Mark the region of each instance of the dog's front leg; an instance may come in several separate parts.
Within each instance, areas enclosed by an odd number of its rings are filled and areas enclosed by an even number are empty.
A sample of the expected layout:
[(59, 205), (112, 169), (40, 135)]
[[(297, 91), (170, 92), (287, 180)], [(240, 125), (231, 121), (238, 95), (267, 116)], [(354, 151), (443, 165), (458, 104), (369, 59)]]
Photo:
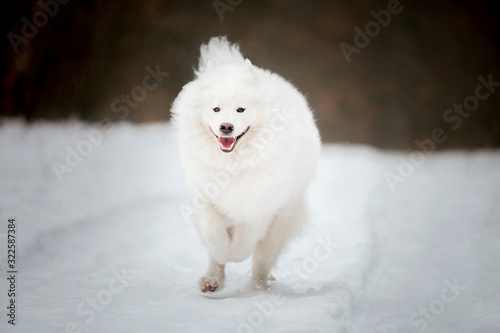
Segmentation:
[(202, 277), (199, 282), (200, 288), (202, 292), (210, 291), (212, 292), (223, 285), (225, 277), (224, 269), (225, 265), (229, 258), (229, 250), (230, 238), (224, 225), (223, 216), (212, 206), (208, 204), (198, 222), (197, 228), (203, 245), (206, 246), (209, 252), (209, 266), (205, 276)]
[(200, 290), (204, 293), (208, 291), (213, 292), (218, 288), (222, 288), (224, 283), (225, 277), (225, 264), (220, 264), (210, 257), (209, 260), (209, 266), (205, 275), (199, 280), (199, 284)]

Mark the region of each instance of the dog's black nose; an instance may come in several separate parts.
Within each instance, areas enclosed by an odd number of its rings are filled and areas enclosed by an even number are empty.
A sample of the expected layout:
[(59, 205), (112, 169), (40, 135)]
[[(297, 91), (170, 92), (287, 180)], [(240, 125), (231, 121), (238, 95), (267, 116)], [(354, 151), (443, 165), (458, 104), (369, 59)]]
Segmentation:
[(232, 124), (228, 123), (222, 123), (220, 126), (220, 131), (225, 134), (227, 135), (231, 133), (234, 129), (234, 126)]

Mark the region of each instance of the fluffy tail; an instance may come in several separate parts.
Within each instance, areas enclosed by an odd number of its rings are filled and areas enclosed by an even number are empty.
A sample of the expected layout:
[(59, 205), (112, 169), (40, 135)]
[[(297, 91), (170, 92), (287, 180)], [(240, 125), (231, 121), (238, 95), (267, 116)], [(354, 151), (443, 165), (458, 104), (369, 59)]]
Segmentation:
[(244, 58), (239, 49), (239, 45), (235, 44), (231, 44), (226, 37), (212, 37), (208, 43), (209, 44), (202, 44), (200, 48), (200, 54), (198, 69), (195, 70), (195, 74), (198, 76), (206, 71), (211, 65), (229, 62), (244, 62)]

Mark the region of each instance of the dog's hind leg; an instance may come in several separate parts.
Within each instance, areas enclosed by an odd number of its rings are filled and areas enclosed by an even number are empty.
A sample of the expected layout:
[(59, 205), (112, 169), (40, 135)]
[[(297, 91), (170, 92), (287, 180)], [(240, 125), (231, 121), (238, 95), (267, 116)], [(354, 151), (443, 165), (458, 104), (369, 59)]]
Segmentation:
[(304, 199), (301, 197), (293, 201), (282, 209), (275, 217), (271, 223), (264, 237), (258, 242), (254, 252), (253, 259), (252, 282), (253, 287), (257, 289), (267, 288), (269, 279), (274, 279), (269, 276), (270, 271), (276, 262), (280, 254), (290, 239), (299, 235), (305, 225), (307, 214), (307, 206)]

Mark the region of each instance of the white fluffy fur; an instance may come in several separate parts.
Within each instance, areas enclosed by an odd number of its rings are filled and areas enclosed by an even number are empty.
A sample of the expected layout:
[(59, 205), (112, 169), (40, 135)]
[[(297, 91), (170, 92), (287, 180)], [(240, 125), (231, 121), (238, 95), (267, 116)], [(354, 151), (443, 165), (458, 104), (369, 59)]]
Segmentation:
[[(254, 66), (242, 56), (237, 45), (230, 44), (225, 37), (216, 37), (201, 47), (201, 54), (195, 80), (185, 85), (172, 106), (174, 121), (179, 126), (182, 159), (188, 183), (192, 190), (197, 229), (203, 244), (208, 248), (210, 261), (207, 273), (200, 281), (201, 291), (214, 291), (224, 283), (224, 264), (229, 261), (241, 261), (253, 254), (253, 268), (252, 279), (255, 286), (263, 288), (267, 285), (269, 274), (281, 251), (289, 240), (300, 233), (307, 218), (307, 210), (304, 195), (315, 171), (321, 144), (319, 134), (310, 109), (303, 95), (291, 84), (278, 75)], [(232, 152), (226, 153), (220, 149), (216, 136), (224, 135), (219, 129), (220, 123), (231, 123), (234, 127), (234, 137), (250, 126), (248, 131), (236, 144)], [(237, 108), (245, 108), (243, 113), (236, 112)], [(221, 108), (219, 112), (213, 112), (215, 107)]]

